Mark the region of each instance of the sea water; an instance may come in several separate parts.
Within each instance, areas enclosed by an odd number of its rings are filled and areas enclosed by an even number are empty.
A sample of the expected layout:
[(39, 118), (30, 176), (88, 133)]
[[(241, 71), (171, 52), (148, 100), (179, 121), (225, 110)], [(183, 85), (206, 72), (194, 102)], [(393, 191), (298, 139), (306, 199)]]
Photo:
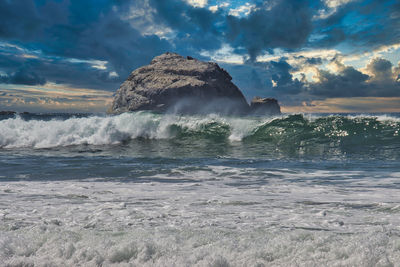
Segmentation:
[(25, 114), (0, 117), (0, 266), (400, 266), (400, 114), (309, 115), (289, 114), (272, 117), (232, 117), (213, 114), (201, 116), (164, 115), (145, 112), (136, 112), (112, 116), (79, 114)]

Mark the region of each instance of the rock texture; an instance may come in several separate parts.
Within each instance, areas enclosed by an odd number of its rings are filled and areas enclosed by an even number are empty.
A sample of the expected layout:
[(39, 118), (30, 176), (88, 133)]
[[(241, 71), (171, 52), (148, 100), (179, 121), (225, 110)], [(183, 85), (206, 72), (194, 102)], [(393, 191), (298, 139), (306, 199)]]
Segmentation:
[(110, 109), (108, 113), (119, 113), (129, 111), (147, 110), (165, 112), (197, 114), (215, 112), (225, 114), (241, 115), (248, 114), (260, 114), (263, 110), (270, 114), (275, 114), (273, 111), (280, 113), (280, 108), (276, 109), (277, 101), (274, 102), (272, 107), (268, 109), (269, 102), (264, 103), (260, 109), (257, 103), (254, 109), (251, 109), (240, 90), (231, 82), (232, 78), (225, 70), (219, 67), (217, 63), (200, 61), (191, 57), (184, 57), (174, 53), (168, 52), (154, 58), (149, 65), (141, 67), (133, 71), (128, 78), (120, 87), (116, 93)]
[(249, 107), (241, 91), (231, 82), (232, 78), (225, 70), (219, 67), (217, 63), (199, 61), (191, 57), (186, 58), (174, 53), (168, 52), (154, 58), (149, 65), (136, 69), (120, 87), (115, 95), (110, 112), (113, 113), (119, 113), (127, 111), (148, 110), (166, 112), (168, 111), (182, 113), (200, 113), (217, 112), (227, 114), (242, 114), (248, 112)]
[(276, 114), (281, 114), (280, 107), (277, 100), (273, 98), (268, 98), (254, 97), (251, 102), (250, 105), (250, 111), (252, 114), (259, 115), (272, 114), (270, 115)]
[(17, 113), (14, 111), (0, 111), (0, 115), (14, 115)]

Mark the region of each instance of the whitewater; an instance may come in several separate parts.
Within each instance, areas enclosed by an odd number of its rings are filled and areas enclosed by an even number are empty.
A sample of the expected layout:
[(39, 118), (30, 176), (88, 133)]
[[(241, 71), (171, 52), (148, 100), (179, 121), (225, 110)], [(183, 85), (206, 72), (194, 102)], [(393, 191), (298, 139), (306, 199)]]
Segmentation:
[(82, 114), (34, 114), (4, 115), (0, 117), (0, 266), (400, 266), (400, 114), (287, 114), (271, 117), (233, 117), (214, 114), (195, 116), (133, 112), (113, 116)]

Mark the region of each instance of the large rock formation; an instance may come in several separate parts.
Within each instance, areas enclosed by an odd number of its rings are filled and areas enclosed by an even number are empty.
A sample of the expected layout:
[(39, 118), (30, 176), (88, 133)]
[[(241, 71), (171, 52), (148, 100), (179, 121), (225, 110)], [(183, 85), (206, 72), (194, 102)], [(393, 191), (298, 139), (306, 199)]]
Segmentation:
[(116, 113), (139, 110), (166, 111), (185, 113), (198, 113), (211, 112), (230, 113), (238, 114), (247, 112), (249, 107), (243, 95), (240, 91), (231, 81), (231, 76), (223, 69), (219, 67), (217, 63), (203, 62), (189, 57), (185, 58), (177, 54), (168, 52), (153, 59), (149, 65), (136, 69), (121, 86), (117, 92), (112, 103), (111, 112)]
[(273, 98), (268, 98), (254, 97), (251, 102), (250, 105), (251, 114), (257, 115), (272, 114), (280, 114), (281, 112), (280, 107), (277, 100)]
[(250, 108), (246, 100), (240, 90), (231, 82), (232, 78), (226, 71), (213, 62), (203, 62), (191, 57), (183, 57), (175, 53), (168, 52), (154, 58), (149, 65), (141, 67), (133, 71), (126, 81), (119, 88), (116, 93), (109, 112), (112, 113), (119, 113), (129, 111), (147, 110), (163, 112), (192, 113), (206, 113), (215, 112), (225, 114), (246, 114), (250, 113)]

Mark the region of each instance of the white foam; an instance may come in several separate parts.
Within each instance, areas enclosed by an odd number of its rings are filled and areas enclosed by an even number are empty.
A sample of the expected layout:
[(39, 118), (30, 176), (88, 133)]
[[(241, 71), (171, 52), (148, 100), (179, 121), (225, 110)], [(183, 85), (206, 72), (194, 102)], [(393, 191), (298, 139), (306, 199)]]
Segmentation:
[[(177, 133), (174, 129), (175, 126), (186, 132), (200, 132), (214, 123), (218, 123), (218, 127), (224, 127), (228, 129), (227, 138), (231, 141), (240, 141), (244, 138), (252, 134), (257, 128), (278, 118), (283, 118), (286, 116), (272, 117), (244, 117), (240, 118), (221, 116), (214, 114), (198, 116), (158, 115), (145, 112), (137, 112), (135, 113), (126, 113), (115, 116), (95, 116), (80, 118), (72, 118), (64, 120), (54, 119), (49, 121), (37, 120), (24, 120), (20, 117), (12, 118), (0, 121), (0, 148), (18, 148), (22, 147), (43, 148), (48, 148), (60, 146), (79, 145), (98, 145), (117, 144), (127, 140), (141, 137), (151, 139), (167, 139), (174, 138)], [(400, 119), (385, 115), (376, 116), (366, 115), (349, 116), (346, 116), (351, 119), (368, 118), (374, 118), (381, 122), (390, 123), (390, 127), (396, 127)], [(317, 115), (304, 115), (307, 119), (311, 121), (321, 117)], [(338, 136), (347, 134), (345, 131), (339, 131), (331, 134)]]
[(199, 117), (193, 116), (159, 115), (143, 112), (126, 113), (115, 116), (95, 116), (80, 118), (72, 118), (64, 120), (55, 119), (50, 121), (36, 120), (25, 121), (20, 117), (12, 118), (0, 121), (0, 147), (9, 148), (27, 147), (40, 148), (47, 148), (61, 146), (78, 145), (85, 144), (94, 145), (117, 144), (126, 140), (140, 137), (152, 139), (164, 139), (173, 138), (176, 133), (170, 127), (176, 125), (187, 131), (198, 131), (206, 125), (215, 122), (226, 126), (231, 129), (230, 139), (235, 140), (240, 140), (251, 132), (252, 129), (257, 125), (257, 121), (249, 118), (245, 119), (222, 117), (214, 114)]
[[(211, 166), (197, 171), (180, 168), (173, 170), (177, 177), (175, 182), (161, 182), (172, 179), (168, 174), (157, 174), (142, 181), (140, 176), (127, 183), (108, 181), (37, 181), (0, 183), (0, 262), (13, 266), (76, 265), (92, 266), (103, 265), (177, 266), (275, 266), (396, 266), (400, 261), (400, 188), (394, 184), (400, 177), (398, 172), (386, 173), (331, 171), (309, 171), (277, 169), (266, 170), (220, 166)], [(321, 180), (341, 182), (323, 184)], [(374, 178), (365, 180), (361, 178), (369, 175)]]

